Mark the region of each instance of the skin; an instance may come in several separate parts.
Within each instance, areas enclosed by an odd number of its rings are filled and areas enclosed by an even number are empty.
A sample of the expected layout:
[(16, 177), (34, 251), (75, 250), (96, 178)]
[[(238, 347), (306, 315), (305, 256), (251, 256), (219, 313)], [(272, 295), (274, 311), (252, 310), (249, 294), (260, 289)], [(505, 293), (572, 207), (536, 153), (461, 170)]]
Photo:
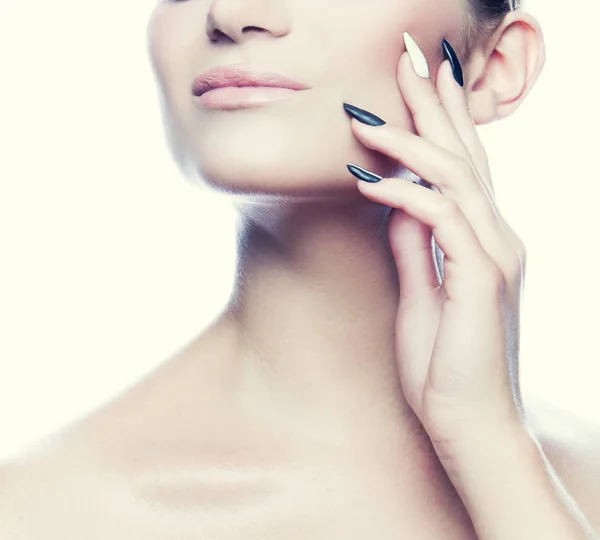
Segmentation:
[[(189, 0), (157, 4), (148, 27), (149, 52), (163, 100), (169, 144), (186, 178), (227, 194), (240, 210), (239, 277), (230, 303), (194, 341), (131, 390), (0, 471), (0, 530), (2, 538), (214, 539), (345, 538), (493, 539), (540, 537), (564, 540), (584, 538), (543, 478), (552, 467), (592, 524), (599, 525), (600, 476), (592, 458), (600, 448), (598, 430), (567, 420), (579, 437), (567, 436), (550, 421), (556, 410), (529, 400), (526, 409), (530, 426), (551, 462), (541, 469), (539, 456), (506, 418), (510, 392), (490, 375), (511, 354), (492, 339), (478, 338), (485, 362), (481, 375), (461, 381), (471, 398), (465, 410), (473, 411), (480, 382), (486, 381), (497, 405), (462, 425), (466, 437), (458, 438), (440, 402), (460, 409), (462, 392), (432, 394), (438, 404), (424, 411), (422, 379), (410, 375), (423, 361), (401, 351), (424, 340), (398, 331), (400, 291), (409, 291), (416, 275), (431, 275), (432, 265), (415, 252), (410, 260), (397, 255), (440, 217), (438, 202), (462, 197), (456, 181), (438, 194), (402, 180), (405, 164), (419, 154), (408, 149), (417, 138), (430, 145), (443, 126), (431, 111), (449, 109), (454, 123), (461, 105), (477, 125), (506, 117), (517, 109), (537, 79), (544, 62), (543, 38), (537, 20), (523, 12), (509, 14), (494, 34), (462, 57), (465, 76), (464, 102), (453, 104), (448, 71), (444, 87), (441, 48), (444, 36), (461, 50), (463, 6), (454, 0), (378, 0), (378, 4), (355, 2), (280, 1)], [(189, 88), (194, 77), (209, 67), (241, 61), (260, 64), (302, 80), (313, 88), (267, 106), (235, 111), (205, 111), (192, 102)], [(452, 256), (466, 230), (480, 232), (481, 225), (466, 211), (454, 233), (441, 221), (439, 242), (458, 269), (464, 259)], [(413, 80), (402, 37), (407, 30), (422, 48), (430, 65), (432, 81)], [(527, 531), (515, 510), (492, 498), (494, 494), (528, 493), (538, 521)], [(387, 130), (369, 134), (341, 108), (344, 100), (374, 113), (388, 121)], [(380, 186), (364, 186), (345, 169), (349, 161), (387, 178)], [(498, 254), (481, 242), (478, 261), (487, 260), (486, 272), (503, 267)], [(457, 352), (446, 342), (443, 355), (424, 358), (446, 370), (457, 366), (449, 360)], [(426, 82), (434, 92), (421, 103), (407, 95)], [(477, 156), (479, 177), (493, 194), (487, 162)], [(500, 483), (518, 469), (522, 484)], [(390, 206), (405, 209), (404, 217), (391, 219)], [(549, 515), (554, 519), (549, 531), (540, 524)], [(502, 230), (523, 251), (517, 236)], [(485, 442), (485, 454), (470, 452)], [(481, 486), (480, 477), (499, 489)], [(485, 426), (488, 437), (475, 439)], [(433, 156), (430, 146), (420, 156)]]

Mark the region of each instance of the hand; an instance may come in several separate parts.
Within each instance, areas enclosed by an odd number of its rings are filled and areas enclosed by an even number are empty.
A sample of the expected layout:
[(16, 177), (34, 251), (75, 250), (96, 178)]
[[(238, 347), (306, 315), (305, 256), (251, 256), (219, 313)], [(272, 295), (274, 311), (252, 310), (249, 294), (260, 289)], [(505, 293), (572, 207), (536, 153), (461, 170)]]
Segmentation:
[[(496, 204), (486, 154), (469, 112), (464, 90), (455, 80), (451, 64), (445, 59), (438, 72), (436, 83), (416, 73), (413, 62), (426, 62), (423, 56), (412, 61), (407, 51), (398, 62), (397, 80), (401, 93), (412, 115), (417, 134), (390, 124), (374, 127), (351, 119), (353, 133), (365, 146), (394, 158), (415, 174), (435, 187), (437, 192), (401, 178), (384, 178), (376, 184), (358, 180), (358, 189), (371, 200), (392, 207), (389, 224), (389, 239), (398, 271), (400, 287), (399, 306), (396, 323), (396, 356), (402, 388), (407, 400), (437, 448), (449, 447), (467, 432), (484, 428), (490, 423), (519, 423), (523, 419), (518, 377), (519, 315), (522, 283), (524, 279), (525, 251), (523, 243), (501, 216)], [(431, 235), (444, 254), (441, 284), (432, 251)]]

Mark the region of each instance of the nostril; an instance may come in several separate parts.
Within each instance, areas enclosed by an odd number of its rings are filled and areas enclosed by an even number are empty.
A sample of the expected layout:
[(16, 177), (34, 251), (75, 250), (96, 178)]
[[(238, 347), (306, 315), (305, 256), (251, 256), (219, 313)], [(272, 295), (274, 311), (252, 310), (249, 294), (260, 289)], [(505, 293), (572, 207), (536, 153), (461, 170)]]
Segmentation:
[(208, 34), (211, 41), (215, 42), (220, 40), (224, 38), (230, 38), (225, 33), (215, 28), (214, 28)]

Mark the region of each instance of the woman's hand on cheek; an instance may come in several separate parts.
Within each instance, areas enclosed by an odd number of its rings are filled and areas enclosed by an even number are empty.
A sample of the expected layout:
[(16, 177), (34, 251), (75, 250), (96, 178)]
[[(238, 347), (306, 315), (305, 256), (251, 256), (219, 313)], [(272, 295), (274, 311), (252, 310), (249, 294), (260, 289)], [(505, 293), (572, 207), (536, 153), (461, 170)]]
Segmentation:
[[(442, 63), (435, 83), (430, 79), (424, 56), (408, 35), (406, 39), (410, 53), (403, 53), (398, 65), (397, 79), (401, 94), (412, 114), (417, 134), (389, 124), (372, 127), (352, 118), (352, 131), (364, 145), (395, 159), (421, 178), (437, 188), (437, 192), (401, 178), (385, 178), (377, 182), (358, 180), (359, 190), (372, 201), (392, 207), (389, 225), (389, 238), (398, 271), (400, 287), (399, 307), (396, 324), (396, 355), (402, 388), (409, 403), (427, 431), (436, 449), (451, 453), (455, 444), (477, 432), (522, 422), (518, 374), (519, 314), (525, 255), (523, 244), (502, 217), (496, 205), (485, 151), (469, 113), (464, 89), (456, 81), (450, 61)], [(432, 235), (444, 255), (442, 283), (438, 277), (431, 242)], [(370, 177), (349, 164), (349, 170), (363, 178)], [(460, 81), (460, 68), (454, 67)]]

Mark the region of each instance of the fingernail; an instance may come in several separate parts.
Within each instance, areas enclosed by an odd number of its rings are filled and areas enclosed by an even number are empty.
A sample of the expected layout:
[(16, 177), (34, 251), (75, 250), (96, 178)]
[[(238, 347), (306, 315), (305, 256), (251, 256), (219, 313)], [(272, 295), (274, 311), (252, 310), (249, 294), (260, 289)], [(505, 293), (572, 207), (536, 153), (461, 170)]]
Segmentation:
[(405, 44), (415, 70), (418, 75), (423, 78), (428, 78), (430, 77), (428, 65), (427, 61), (422, 51), (411, 36), (406, 32), (404, 32), (404, 38)]
[(365, 169), (350, 163), (346, 165), (350, 172), (359, 179), (371, 183), (375, 183), (381, 181), (382, 177)]
[(448, 41), (445, 38), (443, 41), (443, 48), (446, 59), (450, 62), (455, 80), (462, 87), (464, 87), (464, 80), (463, 71), (459, 60), (454, 49)]
[(379, 126), (384, 125), (387, 123), (377, 116), (365, 110), (349, 104), (344, 102), (344, 108), (351, 116), (359, 121), (364, 124), (372, 126)]

